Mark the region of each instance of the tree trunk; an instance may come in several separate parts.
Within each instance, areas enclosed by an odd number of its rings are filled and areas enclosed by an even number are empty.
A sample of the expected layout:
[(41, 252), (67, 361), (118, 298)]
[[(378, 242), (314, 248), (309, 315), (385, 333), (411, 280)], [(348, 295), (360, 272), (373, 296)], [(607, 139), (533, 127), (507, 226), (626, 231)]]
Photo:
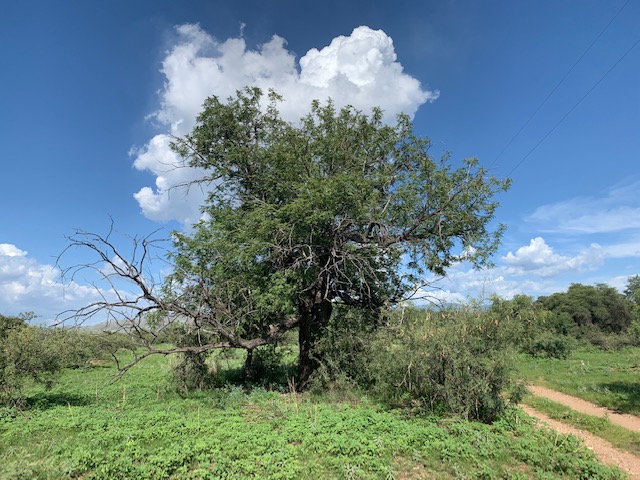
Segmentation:
[(314, 298), (309, 298), (302, 302), (299, 308), (299, 370), (297, 386), (298, 391), (305, 390), (308, 386), (311, 375), (320, 366), (320, 360), (318, 356), (318, 352), (314, 352), (314, 345), (323, 335), (330, 318), (332, 310), (332, 303), (321, 296), (319, 291)]
[(254, 380), (255, 375), (255, 371), (253, 367), (253, 349), (249, 348), (246, 352), (246, 357), (243, 372), (245, 380)]

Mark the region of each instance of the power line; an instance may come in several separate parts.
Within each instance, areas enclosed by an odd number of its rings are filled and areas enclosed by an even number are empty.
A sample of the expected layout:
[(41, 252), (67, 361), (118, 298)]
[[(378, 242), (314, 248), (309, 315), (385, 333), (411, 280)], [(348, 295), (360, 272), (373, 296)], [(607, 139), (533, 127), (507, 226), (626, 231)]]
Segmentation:
[(638, 39), (604, 74), (573, 106), (544, 136), (530, 151), (515, 165), (507, 175), (507, 177), (511, 175), (537, 148), (568, 116), (574, 110), (578, 107), (583, 100), (596, 88), (617, 65), (640, 43), (640, 39)]
[(594, 39), (586, 49), (559, 81), (536, 109), (516, 133), (511, 138), (494, 160), (490, 166), (494, 165), (507, 149), (526, 127), (540, 110), (547, 102), (564, 81), (580, 62), (605, 32), (626, 6), (631, 0), (627, 0), (612, 18)]

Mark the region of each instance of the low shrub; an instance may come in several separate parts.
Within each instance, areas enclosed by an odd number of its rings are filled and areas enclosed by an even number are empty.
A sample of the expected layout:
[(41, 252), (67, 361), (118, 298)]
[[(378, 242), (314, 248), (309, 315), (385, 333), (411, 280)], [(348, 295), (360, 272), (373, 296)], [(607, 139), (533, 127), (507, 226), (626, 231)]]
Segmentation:
[(510, 339), (509, 325), (498, 317), (476, 309), (465, 307), (448, 309), (435, 313), (428, 312), (423, 318), (412, 318), (402, 324), (392, 324), (382, 331), (373, 346), (376, 352), (372, 357), (372, 375), (375, 379), (374, 392), (390, 403), (407, 406), (436, 413), (445, 412), (480, 421), (491, 422), (505, 409), (506, 402), (502, 394), (508, 391), (509, 400), (518, 401), (523, 393), (512, 382), (514, 345)]
[[(472, 307), (445, 309), (437, 312), (417, 309), (399, 310), (390, 315), (379, 328), (366, 330), (370, 323), (361, 318), (351, 319), (364, 322), (358, 334), (352, 335), (353, 329), (339, 328), (347, 319), (336, 320), (325, 340), (333, 343), (323, 351), (323, 365), (316, 378), (324, 390), (331, 381), (349, 385), (349, 381), (370, 392), (378, 399), (392, 406), (408, 408), (415, 412), (455, 414), (469, 419), (491, 422), (504, 410), (508, 400), (518, 402), (524, 392), (512, 377), (514, 344), (509, 323), (502, 321), (500, 317)], [(502, 395), (506, 392), (507, 400)]]
[(311, 388), (317, 393), (328, 390), (333, 391), (355, 386), (369, 388), (375, 380), (372, 376), (370, 366), (374, 352), (372, 345), (376, 340), (378, 333), (376, 326), (381, 322), (377, 312), (364, 309), (343, 308), (336, 306), (325, 333), (315, 346), (314, 351), (320, 364), (318, 370), (314, 373)]
[(576, 345), (576, 340), (568, 336), (548, 331), (542, 332), (524, 345), (523, 350), (526, 353), (534, 356), (565, 359), (570, 356)]
[(63, 368), (79, 368), (88, 366), (89, 360), (103, 362), (111, 359), (118, 350), (130, 346), (130, 341), (125, 335), (115, 334), (94, 334), (75, 329), (53, 328), (27, 324), (34, 317), (31, 313), (16, 317), (8, 317), (0, 315), (0, 404), (22, 407), (26, 403), (22, 393), (22, 385), (26, 379), (30, 378), (50, 388)]
[(631, 326), (628, 331), (623, 333), (610, 333), (604, 332), (597, 327), (593, 326), (586, 326), (580, 328), (578, 331), (578, 340), (585, 345), (591, 345), (605, 351), (616, 351), (630, 346), (634, 346), (638, 344)]
[(0, 317), (0, 324), (2, 324), (0, 342), (0, 404), (22, 408), (26, 402), (22, 394), (22, 387), (25, 380), (31, 378), (50, 387), (58, 373), (64, 366), (53, 332), (49, 331), (42, 327), (30, 326), (23, 322), (15, 322), (16, 318)]
[(173, 382), (177, 390), (182, 394), (186, 394), (194, 390), (202, 390), (213, 386), (214, 382), (214, 378), (206, 361), (208, 353), (200, 353), (187, 352), (179, 354), (177, 362), (173, 364), (172, 375)]
[(276, 345), (271, 344), (259, 347), (253, 350), (250, 362), (245, 362), (245, 370), (244, 375), (247, 380), (260, 383), (264, 386), (279, 385), (286, 385), (288, 373), (289, 374), (285, 360), (285, 355), (288, 353), (286, 348)]

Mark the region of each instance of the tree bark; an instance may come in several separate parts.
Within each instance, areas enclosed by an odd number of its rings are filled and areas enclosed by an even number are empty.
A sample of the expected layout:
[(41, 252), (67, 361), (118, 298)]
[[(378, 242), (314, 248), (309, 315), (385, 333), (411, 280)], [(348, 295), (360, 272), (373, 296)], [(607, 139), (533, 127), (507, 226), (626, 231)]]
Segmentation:
[(332, 311), (332, 303), (321, 296), (319, 291), (313, 298), (305, 299), (299, 307), (300, 318), (299, 319), (299, 369), (297, 387), (298, 392), (304, 390), (309, 386), (309, 381), (311, 376), (320, 365), (319, 353), (314, 351), (314, 347), (318, 339), (322, 337), (329, 321)]
[(243, 372), (245, 380), (253, 380), (255, 376), (255, 371), (253, 367), (253, 348), (249, 348), (246, 352), (246, 357)]

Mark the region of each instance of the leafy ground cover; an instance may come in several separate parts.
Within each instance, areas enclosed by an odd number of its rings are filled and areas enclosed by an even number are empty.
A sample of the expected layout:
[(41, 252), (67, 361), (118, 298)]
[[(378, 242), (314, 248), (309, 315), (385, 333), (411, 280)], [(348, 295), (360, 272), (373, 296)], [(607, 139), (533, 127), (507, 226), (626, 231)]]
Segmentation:
[(616, 351), (605, 351), (594, 348), (581, 347), (575, 350), (568, 359), (539, 358), (523, 355), (518, 356), (518, 369), (527, 381), (547, 387), (588, 400), (616, 411), (640, 415), (640, 347), (629, 347)]
[(423, 478), (606, 479), (623, 478), (620, 472), (597, 463), (593, 455), (574, 438), (531, 427), (531, 420), (514, 407), (491, 425), (448, 418), (411, 416), (410, 412), (385, 409), (364, 399), (344, 402), (313, 396), (231, 386), (179, 396), (167, 383), (171, 368), (166, 358), (149, 358), (137, 365), (120, 382), (108, 383), (115, 370), (113, 366), (67, 370), (56, 387), (48, 392), (35, 385), (28, 391), (29, 408), (21, 413), (6, 408), (0, 411), (0, 478), (169, 479), (246, 478), (301, 479), (310, 478)]

